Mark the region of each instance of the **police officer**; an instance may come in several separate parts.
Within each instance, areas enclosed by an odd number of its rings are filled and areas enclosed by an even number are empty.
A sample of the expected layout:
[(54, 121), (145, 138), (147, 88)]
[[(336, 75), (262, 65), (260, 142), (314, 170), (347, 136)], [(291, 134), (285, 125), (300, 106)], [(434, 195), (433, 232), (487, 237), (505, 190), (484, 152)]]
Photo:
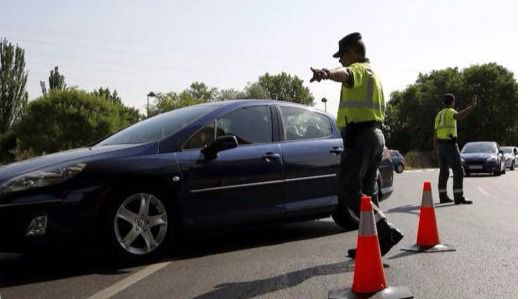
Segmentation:
[[(362, 193), (371, 196), (376, 216), (376, 223), (379, 239), (381, 254), (384, 255), (403, 238), (403, 234), (387, 221), (383, 213), (379, 210), (377, 176), (377, 170), (382, 158), (385, 141), (381, 129), (385, 113), (385, 105), (383, 92), (380, 80), (366, 57), (366, 50), (360, 33), (356, 32), (346, 36), (339, 41), (339, 51), (332, 56), (338, 58), (342, 66), (334, 69), (328, 69), (310, 68), (313, 74), (311, 82), (315, 81), (320, 82), (327, 79), (342, 83), (339, 107), (337, 115), (337, 126), (342, 134), (344, 149), (341, 158), (339, 176), (339, 192), (338, 197), (340, 204), (345, 206), (354, 212), (358, 218), (360, 214), (360, 200)], [(355, 257), (355, 250), (349, 249), (348, 256)]]
[(471, 105), (459, 112), (454, 109), (455, 101), (455, 97), (451, 92), (444, 95), (443, 103), (446, 107), (439, 112), (435, 119), (433, 145), (433, 156), (436, 157), (438, 151), (438, 156), (440, 167), (438, 184), (440, 203), (449, 203), (453, 202), (447, 195), (447, 181), (449, 177), (449, 168), (453, 169), (453, 183), (454, 203), (457, 204), (472, 204), (472, 201), (465, 198), (463, 194), (463, 181), (464, 171), (461, 160), (460, 152), (457, 143), (457, 120), (461, 120), (471, 113), (475, 108), (477, 104), (477, 95), (473, 96)]

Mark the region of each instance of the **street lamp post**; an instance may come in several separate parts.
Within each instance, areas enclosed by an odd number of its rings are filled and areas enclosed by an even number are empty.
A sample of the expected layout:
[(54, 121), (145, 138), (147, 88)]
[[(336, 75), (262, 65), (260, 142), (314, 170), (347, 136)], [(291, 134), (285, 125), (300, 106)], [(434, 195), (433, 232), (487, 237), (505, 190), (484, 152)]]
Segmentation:
[(321, 101), (322, 102), (324, 103), (325, 111), (326, 113), (327, 111), (327, 105), (326, 107), (327, 99), (326, 98), (322, 98)]
[(157, 95), (152, 91), (150, 91), (147, 95), (147, 109), (146, 107), (147, 113), (147, 117), (149, 117), (149, 99), (150, 97), (154, 97)]

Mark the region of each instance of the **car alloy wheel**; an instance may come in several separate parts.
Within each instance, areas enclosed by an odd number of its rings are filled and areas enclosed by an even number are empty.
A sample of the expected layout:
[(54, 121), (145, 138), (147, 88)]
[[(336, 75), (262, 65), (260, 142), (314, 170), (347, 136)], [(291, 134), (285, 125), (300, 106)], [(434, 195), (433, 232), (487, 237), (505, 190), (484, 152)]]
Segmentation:
[(167, 239), (168, 225), (168, 215), (166, 207), (161, 200), (152, 194), (144, 193), (137, 193), (130, 196), (123, 201), (118, 208), (114, 216), (114, 235), (117, 241), (124, 250), (130, 254), (137, 255), (147, 255), (153, 252)]

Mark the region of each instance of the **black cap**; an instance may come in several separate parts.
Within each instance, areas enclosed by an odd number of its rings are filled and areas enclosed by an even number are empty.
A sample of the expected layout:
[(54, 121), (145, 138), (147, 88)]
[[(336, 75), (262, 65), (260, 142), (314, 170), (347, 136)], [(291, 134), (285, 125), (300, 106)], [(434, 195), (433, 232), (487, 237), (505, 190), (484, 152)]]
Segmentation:
[(444, 105), (448, 105), (452, 104), (455, 100), (455, 95), (452, 93), (445, 93), (443, 96), (443, 101)]
[(351, 47), (356, 46), (357, 48), (361, 48), (360, 47), (364, 48), (364, 46), (361, 40), (361, 34), (357, 32), (346, 35), (346, 36), (339, 41), (339, 50), (332, 56), (335, 58), (339, 58), (345, 51)]

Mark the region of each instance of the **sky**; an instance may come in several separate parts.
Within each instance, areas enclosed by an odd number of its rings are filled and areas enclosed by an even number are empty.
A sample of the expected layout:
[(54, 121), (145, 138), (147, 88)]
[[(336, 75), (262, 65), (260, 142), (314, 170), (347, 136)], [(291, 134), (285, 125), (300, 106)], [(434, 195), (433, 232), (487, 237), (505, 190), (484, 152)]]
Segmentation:
[(196, 81), (221, 89), (233, 88), (241, 90), (267, 72), (271, 74), (288, 73), (302, 79), (313, 95), (317, 108), (324, 109), (321, 98), (327, 98), (327, 111), (333, 114), (337, 112), (340, 86), (334, 82), (310, 83), (310, 67), (333, 68), (341, 65), (331, 56), (338, 50), (338, 40), (350, 32), (360, 32), (367, 48), (367, 54), (381, 79), (387, 100), (392, 91), (402, 90), (414, 83), (419, 74), (449, 67), (465, 68), (475, 64), (495, 62), (518, 74), (518, 0), (500, 2), (494, 0), (448, 1), (404, 0), (390, 1), (238, 0), (83, 0), (70, 1), (49, 0), (0, 1), (0, 37), (25, 48), (26, 66), (29, 74), (27, 88), (31, 100), (41, 95), (40, 81), (48, 82), (49, 73), (56, 65), (65, 77), (67, 85), (89, 90), (105, 87), (116, 90), (126, 105), (135, 107), (145, 114), (148, 92), (180, 92)]

